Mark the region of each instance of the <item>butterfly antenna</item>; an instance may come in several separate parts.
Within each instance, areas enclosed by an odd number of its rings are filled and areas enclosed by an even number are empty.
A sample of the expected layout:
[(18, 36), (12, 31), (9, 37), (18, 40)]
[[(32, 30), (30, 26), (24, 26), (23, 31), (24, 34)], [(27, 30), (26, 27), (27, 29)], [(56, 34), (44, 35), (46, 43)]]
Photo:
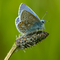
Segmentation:
[(47, 13), (47, 10), (46, 12), (42, 18), (42, 21), (43, 19)]

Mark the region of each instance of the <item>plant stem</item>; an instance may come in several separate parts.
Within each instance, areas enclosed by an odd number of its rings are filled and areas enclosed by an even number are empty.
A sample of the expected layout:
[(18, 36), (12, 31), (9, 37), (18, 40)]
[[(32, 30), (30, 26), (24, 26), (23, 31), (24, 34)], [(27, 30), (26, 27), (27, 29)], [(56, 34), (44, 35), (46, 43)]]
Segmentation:
[(14, 51), (15, 51), (17, 47), (15, 43), (14, 43), (12, 47), (6, 56), (4, 60), (9, 60), (9, 59), (12, 55)]

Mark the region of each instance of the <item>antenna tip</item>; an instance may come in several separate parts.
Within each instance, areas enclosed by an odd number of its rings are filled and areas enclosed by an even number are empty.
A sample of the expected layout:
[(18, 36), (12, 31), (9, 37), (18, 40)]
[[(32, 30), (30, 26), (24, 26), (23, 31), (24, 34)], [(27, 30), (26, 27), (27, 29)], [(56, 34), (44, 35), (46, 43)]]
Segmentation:
[(51, 21), (46, 21), (49, 22)]

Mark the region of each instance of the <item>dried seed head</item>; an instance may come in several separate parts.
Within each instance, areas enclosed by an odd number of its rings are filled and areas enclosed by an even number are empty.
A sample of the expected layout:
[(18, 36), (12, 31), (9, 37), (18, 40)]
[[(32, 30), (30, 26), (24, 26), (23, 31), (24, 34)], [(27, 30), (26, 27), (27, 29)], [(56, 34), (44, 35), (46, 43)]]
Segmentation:
[(15, 42), (17, 47), (21, 49), (24, 49), (34, 45), (38, 43), (44, 39), (49, 35), (49, 33), (42, 31), (38, 31), (36, 32), (35, 32), (25, 35), (22, 36), (17, 38)]

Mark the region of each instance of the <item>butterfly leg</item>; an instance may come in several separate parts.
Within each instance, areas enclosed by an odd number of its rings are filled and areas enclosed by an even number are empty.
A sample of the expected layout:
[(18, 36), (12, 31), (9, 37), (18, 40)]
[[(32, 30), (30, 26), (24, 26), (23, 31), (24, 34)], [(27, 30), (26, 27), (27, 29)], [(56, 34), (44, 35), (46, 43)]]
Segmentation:
[(42, 31), (42, 35), (43, 33), (43, 29), (41, 29)]
[(46, 29), (44, 24), (44, 29), (46, 33)]

